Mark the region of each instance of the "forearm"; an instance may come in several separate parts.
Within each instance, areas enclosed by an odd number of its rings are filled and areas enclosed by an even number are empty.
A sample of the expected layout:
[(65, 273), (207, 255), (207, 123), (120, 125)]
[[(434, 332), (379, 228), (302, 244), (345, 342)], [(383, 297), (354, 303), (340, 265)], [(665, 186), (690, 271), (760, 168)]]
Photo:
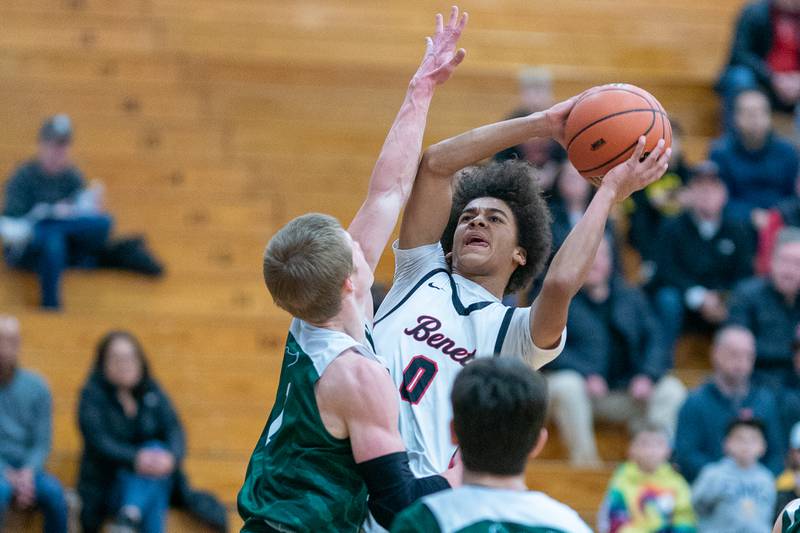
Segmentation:
[(390, 129), (370, 178), (368, 193), (365, 201), (348, 229), (351, 235), (361, 246), (370, 265), (375, 267), (396, 223), (400, 213), (410, 194), (419, 164), (422, 148), (422, 141), (429, 108), (434, 92), (435, 84), (432, 80), (414, 78), (411, 82), (404, 101)]
[(463, 168), (477, 163), (504, 149), (517, 145), (531, 138), (538, 137), (548, 137), (553, 134), (545, 113), (540, 112), (523, 117), (504, 121), (480, 127), (440, 142), (432, 146), (427, 150), (423, 159), (423, 163), (429, 172), (444, 177), (450, 177)]

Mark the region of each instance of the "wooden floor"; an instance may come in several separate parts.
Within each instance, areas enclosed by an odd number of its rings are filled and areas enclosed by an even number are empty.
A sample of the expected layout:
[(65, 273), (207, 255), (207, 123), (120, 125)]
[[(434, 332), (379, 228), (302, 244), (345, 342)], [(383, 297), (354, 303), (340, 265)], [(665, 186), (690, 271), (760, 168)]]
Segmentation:
[[(190, 439), (187, 469), (194, 483), (211, 489), (232, 505), (249, 455), (272, 404), (288, 317), (273, 306), (259, 277), (263, 246), (276, 228), (298, 214), (319, 209), (349, 222), (362, 199), (370, 170), (418, 60), (435, 11), (448, 9), (446, 2), (415, 0), (379, 2), (360, 0), (5, 0), (0, 3), (0, 173), (7, 174), (31, 153), (40, 119), (55, 112), (68, 112), (75, 121), (76, 159), (88, 178), (103, 180), (119, 233), (142, 232), (168, 267), (168, 275), (158, 282), (120, 273), (69, 273), (64, 282), (65, 313), (38, 312), (36, 283), (32, 276), (0, 270), (0, 311), (18, 314), (24, 326), (23, 364), (45, 374), (54, 392), (55, 434), (52, 468), (69, 484), (74, 480), (79, 438), (75, 425), (76, 394), (92, 362), (95, 342), (110, 328), (127, 328), (142, 338), (156, 373), (177, 404)], [(557, 97), (565, 97), (598, 83), (624, 81), (646, 86), (687, 130), (686, 148), (692, 160), (702, 157), (717, 125), (717, 103), (711, 87), (725, 56), (731, 27), (742, 0), (668, 0), (658, 3), (638, 0), (468, 0), (461, 5), (472, 15), (463, 43), (469, 55), (453, 79), (437, 93), (430, 115), (426, 144), (500, 118), (517, 105), (515, 73), (524, 65), (546, 65), (554, 72)], [(600, 499), (611, 468), (588, 472), (569, 469), (556, 435), (541, 462), (531, 466), (529, 482), (592, 516)], [(617, 427), (599, 427), (601, 452), (610, 462), (623, 457), (626, 440)], [(701, 379), (705, 357), (702, 348), (686, 348), (678, 374), (693, 383)], [(377, 271), (378, 280), (390, 281), (393, 263), (387, 254)]]

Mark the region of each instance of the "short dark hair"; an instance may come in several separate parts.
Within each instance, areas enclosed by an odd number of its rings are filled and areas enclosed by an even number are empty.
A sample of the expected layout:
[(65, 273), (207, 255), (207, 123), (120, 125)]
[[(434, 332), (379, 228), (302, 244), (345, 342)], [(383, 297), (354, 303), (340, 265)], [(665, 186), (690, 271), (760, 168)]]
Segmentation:
[(517, 224), (518, 232), (517, 237), (518, 245), (526, 251), (526, 264), (517, 268), (512, 275), (505, 289), (506, 295), (515, 292), (527, 286), (534, 277), (540, 273), (550, 253), (552, 240), (550, 212), (542, 196), (540, 187), (531, 163), (514, 159), (501, 162), (494, 162), (483, 166), (471, 167), (462, 171), (454, 192), (450, 218), (441, 240), (442, 245), (446, 254), (452, 251), (454, 234), (460, 215), (468, 203), (478, 198), (490, 197), (504, 201), (510, 208)]
[(754, 429), (760, 432), (762, 438), (766, 438), (766, 431), (764, 423), (760, 419), (754, 418), (738, 418), (729, 423), (725, 432), (725, 438), (728, 438), (737, 428), (744, 427)]
[(471, 471), (499, 475), (518, 475), (524, 471), (528, 455), (536, 444), (546, 419), (547, 401), (547, 382), (543, 376), (518, 359), (506, 356), (481, 358), (467, 365), (456, 377), (451, 394), (454, 430), (458, 439), (465, 468)]

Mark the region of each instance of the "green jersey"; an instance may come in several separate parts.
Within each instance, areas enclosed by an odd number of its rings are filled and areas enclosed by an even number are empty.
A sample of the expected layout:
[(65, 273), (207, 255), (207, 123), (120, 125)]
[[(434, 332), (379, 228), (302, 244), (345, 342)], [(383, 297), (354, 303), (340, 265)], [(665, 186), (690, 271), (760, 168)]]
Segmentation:
[(316, 401), (315, 385), (329, 365), (347, 349), (354, 349), (366, 357), (377, 361), (373, 351), (342, 332), (315, 327), (301, 320), (293, 319), (286, 344), (276, 402), (250, 460), (243, 486), (238, 495), (238, 510), (245, 522), (242, 532), (276, 531), (358, 531), (367, 516), (367, 488), (356, 468), (349, 439), (338, 439), (329, 434), (323, 424)]
[(395, 519), (391, 529), (391, 533), (591, 533), (591, 529), (582, 521), (575, 511), (540, 492), (497, 489), (473, 485), (466, 485), (455, 489), (433, 494), (425, 497), (408, 508)]

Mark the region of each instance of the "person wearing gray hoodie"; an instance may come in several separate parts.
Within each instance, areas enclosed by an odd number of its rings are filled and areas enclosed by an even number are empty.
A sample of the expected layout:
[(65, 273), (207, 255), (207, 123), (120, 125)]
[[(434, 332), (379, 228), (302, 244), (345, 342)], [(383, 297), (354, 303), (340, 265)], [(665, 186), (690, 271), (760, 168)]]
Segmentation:
[(763, 425), (756, 419), (739, 419), (731, 423), (727, 430), (724, 443), (725, 457), (704, 467), (692, 487), (692, 501), (698, 520), (698, 533), (769, 533), (772, 527), (774, 506), (776, 497), (775, 478), (769, 470), (758, 462), (765, 452), (766, 448)]

